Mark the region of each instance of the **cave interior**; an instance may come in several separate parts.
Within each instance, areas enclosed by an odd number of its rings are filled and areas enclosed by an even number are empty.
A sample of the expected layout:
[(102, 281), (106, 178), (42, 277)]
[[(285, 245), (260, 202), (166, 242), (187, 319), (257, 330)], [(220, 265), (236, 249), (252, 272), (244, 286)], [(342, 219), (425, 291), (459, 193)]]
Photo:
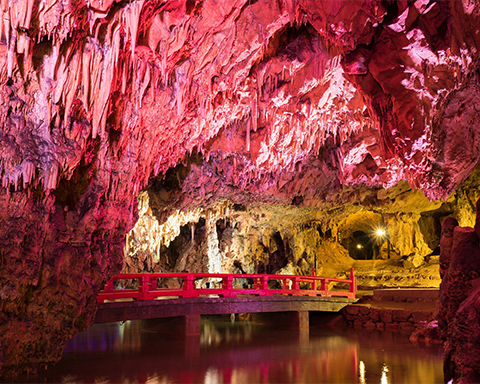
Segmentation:
[[(467, 290), (444, 307), (442, 321), (453, 329), (442, 336), (464, 356), (480, 356), (462, 349), (457, 332), (466, 317), (476, 316), (480, 300), (475, 295), (476, 263), (466, 275), (453, 259), (462, 257), (462, 245), (477, 255), (476, 204), (479, 198), (480, 122), (480, 5), (477, 1), (309, 0), (89, 0), (0, 1), (0, 370), (22, 369), (59, 360), (66, 341), (91, 326), (97, 309), (96, 297), (106, 282), (119, 272), (212, 272), (288, 274), (310, 274), (316, 263), (316, 274), (343, 278), (353, 266), (361, 289), (393, 287), (443, 287), (460, 278)], [(480, 358), (459, 362), (449, 357), (452, 379), (480, 368)], [(441, 294), (446, 304), (450, 293)]]

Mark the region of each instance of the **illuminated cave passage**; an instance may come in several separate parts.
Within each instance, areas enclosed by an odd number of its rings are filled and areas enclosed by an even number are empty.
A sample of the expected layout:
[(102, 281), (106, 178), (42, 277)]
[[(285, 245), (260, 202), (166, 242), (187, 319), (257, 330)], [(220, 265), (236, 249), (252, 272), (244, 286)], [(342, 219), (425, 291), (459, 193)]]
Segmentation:
[[(140, 216), (135, 228), (127, 235), (123, 272), (205, 272), (213, 270), (229, 273), (237, 273), (239, 264), (244, 273), (310, 274), (317, 259), (317, 274), (326, 276), (344, 277), (352, 266), (356, 269), (359, 285), (365, 289), (392, 287), (438, 287), (440, 281), (438, 273), (439, 264), (440, 222), (449, 215), (461, 216), (466, 224), (475, 218), (473, 207), (464, 196), (475, 194), (478, 172), (474, 172), (448, 201), (429, 202), (419, 191), (414, 191), (402, 182), (389, 190), (361, 188), (344, 188), (340, 199), (345, 200), (356, 194), (364, 195), (364, 204), (360, 205), (354, 200), (338, 209), (325, 204), (316, 209), (286, 204), (256, 201), (247, 194), (233, 195), (234, 201), (224, 197), (201, 208), (190, 202), (191, 208), (180, 210), (172, 209), (168, 201), (189, 201), (190, 196), (186, 187), (197, 183), (203, 172), (213, 174), (198, 156), (194, 162), (186, 162), (180, 179), (167, 174), (164, 183), (162, 177), (150, 180), (152, 187), (141, 193), (138, 198)], [(145, 260), (146, 269), (137, 266), (140, 259)], [(379, 228), (386, 232), (380, 238), (376, 232)], [(376, 264), (361, 264), (374, 259)]]

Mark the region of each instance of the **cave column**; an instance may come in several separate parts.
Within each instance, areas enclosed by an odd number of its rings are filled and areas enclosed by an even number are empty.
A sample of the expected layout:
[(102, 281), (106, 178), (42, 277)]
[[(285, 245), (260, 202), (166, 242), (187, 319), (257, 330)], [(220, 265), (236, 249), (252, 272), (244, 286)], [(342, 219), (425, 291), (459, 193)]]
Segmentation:
[(209, 213), (206, 218), (207, 236), (207, 244), (208, 266), (208, 273), (222, 273), (222, 255), (219, 248), (219, 244), (215, 217)]

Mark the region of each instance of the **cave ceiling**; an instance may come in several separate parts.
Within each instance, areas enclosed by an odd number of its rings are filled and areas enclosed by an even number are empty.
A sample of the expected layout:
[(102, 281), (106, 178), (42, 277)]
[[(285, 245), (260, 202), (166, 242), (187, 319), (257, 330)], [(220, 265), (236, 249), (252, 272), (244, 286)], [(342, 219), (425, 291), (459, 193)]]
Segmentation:
[(289, 202), (311, 206), (332, 198), (343, 185), (390, 188), (403, 180), (432, 200), (444, 199), (471, 173), (479, 158), (479, 129), (480, 92), (478, 74), (479, 17), (480, 7), (475, 1), (359, 1), (269, 0), (97, 1), (14, 0), (1, 2), (2, 36), (0, 47), (1, 88), (0, 172), (4, 187), (14, 191), (37, 188), (52, 192), (62, 187), (77, 190), (78, 197), (57, 199), (73, 210), (88, 186), (108, 200), (127, 200), (131, 202), (142, 189), (175, 178), (174, 196), (164, 196), (165, 203), (182, 208), (204, 205), (220, 197), (236, 200)]

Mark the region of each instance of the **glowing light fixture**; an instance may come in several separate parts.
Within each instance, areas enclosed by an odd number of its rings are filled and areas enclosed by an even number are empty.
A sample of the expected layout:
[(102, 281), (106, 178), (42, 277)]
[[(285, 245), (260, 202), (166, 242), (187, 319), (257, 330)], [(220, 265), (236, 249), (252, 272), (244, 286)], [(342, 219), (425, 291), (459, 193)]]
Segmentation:
[(380, 237), (381, 237), (385, 236), (386, 232), (384, 228), (378, 228), (376, 231), (376, 235)]
[(357, 249), (362, 249), (363, 248), (361, 244), (357, 244), (356, 248), (357, 246)]

